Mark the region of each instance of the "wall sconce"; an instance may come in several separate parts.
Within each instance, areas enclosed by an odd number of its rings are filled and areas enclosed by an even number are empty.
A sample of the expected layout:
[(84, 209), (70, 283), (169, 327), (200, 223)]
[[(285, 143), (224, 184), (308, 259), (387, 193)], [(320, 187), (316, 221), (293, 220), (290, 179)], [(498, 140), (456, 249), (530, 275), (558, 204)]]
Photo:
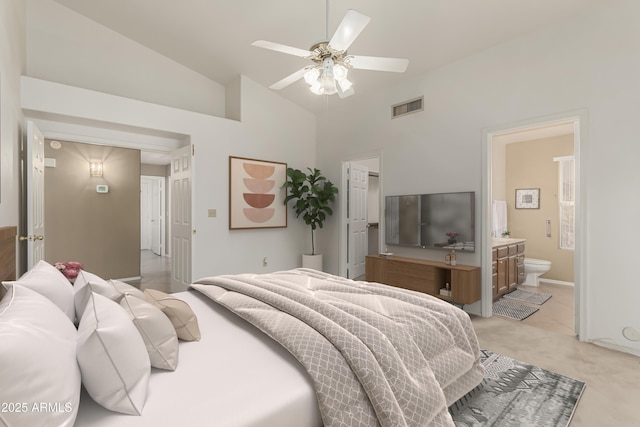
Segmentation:
[(103, 176), (103, 163), (99, 161), (91, 161), (90, 164), (90, 175), (94, 177), (99, 177)]

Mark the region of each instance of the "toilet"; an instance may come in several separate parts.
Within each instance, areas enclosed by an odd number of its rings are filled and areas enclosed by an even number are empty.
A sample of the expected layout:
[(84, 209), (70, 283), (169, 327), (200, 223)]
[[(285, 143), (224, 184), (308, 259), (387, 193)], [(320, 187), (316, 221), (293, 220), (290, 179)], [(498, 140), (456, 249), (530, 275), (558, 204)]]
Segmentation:
[(539, 286), (539, 276), (549, 271), (551, 267), (551, 262), (547, 260), (544, 260), (532, 258), (525, 258), (524, 263), (524, 267), (525, 279), (522, 285)]

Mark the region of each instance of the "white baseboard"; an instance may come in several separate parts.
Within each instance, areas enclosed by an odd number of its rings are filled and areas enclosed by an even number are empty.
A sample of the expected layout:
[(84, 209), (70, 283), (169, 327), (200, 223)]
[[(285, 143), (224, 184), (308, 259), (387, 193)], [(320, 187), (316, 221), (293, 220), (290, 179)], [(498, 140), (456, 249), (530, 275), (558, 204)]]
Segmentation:
[(573, 287), (575, 286), (574, 282), (570, 282), (543, 278), (539, 278), (540, 283), (541, 282), (545, 282), (546, 283), (560, 285), (565, 286), (569, 286)]

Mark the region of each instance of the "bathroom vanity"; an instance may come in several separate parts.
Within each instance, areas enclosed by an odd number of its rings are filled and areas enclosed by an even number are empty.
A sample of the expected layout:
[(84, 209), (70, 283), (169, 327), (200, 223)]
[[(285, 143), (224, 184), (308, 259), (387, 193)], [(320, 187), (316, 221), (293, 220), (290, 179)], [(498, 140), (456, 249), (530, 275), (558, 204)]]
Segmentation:
[(507, 238), (494, 238), (492, 246), (492, 293), (494, 300), (518, 287), (518, 285), (522, 284), (525, 278), (524, 264), (525, 256), (525, 239)]

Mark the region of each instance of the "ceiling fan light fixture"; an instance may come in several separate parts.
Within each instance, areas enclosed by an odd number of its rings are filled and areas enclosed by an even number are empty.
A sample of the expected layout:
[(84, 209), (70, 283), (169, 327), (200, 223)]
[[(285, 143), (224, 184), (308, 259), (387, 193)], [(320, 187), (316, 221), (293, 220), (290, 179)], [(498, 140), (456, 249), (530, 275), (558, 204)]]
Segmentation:
[(323, 94), (321, 86), (319, 81), (314, 82), (316, 83), (311, 84), (309, 88), (311, 92), (317, 95), (321, 95)]
[(347, 79), (348, 69), (344, 66), (341, 64), (335, 64), (333, 68), (333, 73), (335, 77), (335, 78), (338, 82), (342, 82), (343, 80)]
[[(251, 44), (255, 46), (311, 60), (315, 64), (303, 68), (293, 73), (270, 86), (271, 89), (280, 90), (303, 78), (309, 86), (311, 92), (318, 95), (331, 95), (337, 93), (343, 98), (353, 94), (352, 83), (347, 78), (349, 68), (393, 72), (404, 72), (408, 65), (408, 59), (348, 55), (347, 50), (370, 21), (369, 17), (354, 10), (348, 10), (335, 32), (329, 41), (324, 41), (312, 45), (309, 51), (263, 40), (257, 40)], [(326, 36), (325, 40), (329, 39), (329, 0), (326, 0)]]
[(320, 71), (318, 67), (314, 67), (310, 69), (304, 74), (304, 76), (305, 82), (311, 86), (318, 82), (318, 78), (320, 77)]
[(332, 73), (327, 73), (325, 71), (320, 79), (320, 85), (323, 95), (331, 95), (337, 93), (336, 81)]
[(349, 80), (345, 78), (345, 79), (342, 80), (338, 82), (338, 84), (342, 91), (346, 92), (347, 91), (352, 90), (352, 85), (353, 83)]

